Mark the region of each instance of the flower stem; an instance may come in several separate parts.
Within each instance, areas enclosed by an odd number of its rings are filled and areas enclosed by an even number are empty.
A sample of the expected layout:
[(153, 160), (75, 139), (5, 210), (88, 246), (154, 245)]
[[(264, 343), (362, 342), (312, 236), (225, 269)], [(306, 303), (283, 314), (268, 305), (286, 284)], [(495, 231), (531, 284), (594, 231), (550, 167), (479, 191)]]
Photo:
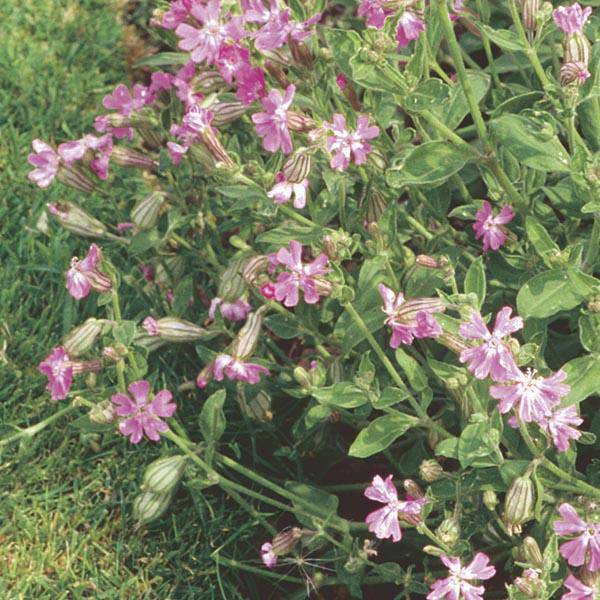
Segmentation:
[(434, 532), (433, 533), (423, 521), (417, 527), (417, 531), (427, 537), (443, 550), (448, 555), (452, 555), (452, 551), (450, 547), (440, 540), (438, 536), (436, 536)]
[(313, 228), (320, 227), (312, 221), (284, 204), (278, 205), (278, 210), (287, 216), (301, 224)]
[(547, 458), (542, 458), (540, 464), (544, 468), (558, 477), (564, 482), (568, 482), (571, 484), (584, 495), (588, 495), (597, 499), (600, 499), (600, 490), (568, 473), (557, 466)]

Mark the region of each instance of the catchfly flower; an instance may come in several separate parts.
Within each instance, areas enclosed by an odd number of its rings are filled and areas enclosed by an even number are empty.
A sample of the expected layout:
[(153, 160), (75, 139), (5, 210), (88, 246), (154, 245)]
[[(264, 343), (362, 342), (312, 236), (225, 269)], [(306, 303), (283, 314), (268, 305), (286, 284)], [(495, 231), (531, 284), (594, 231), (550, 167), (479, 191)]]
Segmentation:
[(573, 539), (562, 544), (559, 549), (561, 554), (567, 561), (569, 565), (578, 567), (585, 564), (589, 571), (594, 572), (600, 569), (600, 522), (592, 522), (586, 521), (579, 516), (573, 506), (567, 503), (562, 503), (558, 510), (562, 518), (554, 522), (554, 532), (561, 537), (578, 536)]
[(76, 299), (82, 299), (89, 295), (92, 289), (100, 293), (110, 291), (112, 287), (111, 279), (97, 268), (102, 259), (101, 249), (96, 244), (92, 244), (89, 249), (85, 258), (81, 261), (76, 257), (72, 257), (70, 269), (66, 273), (66, 286), (70, 295)]
[(405, 501), (399, 501), (397, 490), (392, 481), (394, 475), (388, 475), (385, 480), (377, 474), (373, 479), (371, 485), (365, 489), (364, 494), (367, 498), (386, 505), (368, 514), (365, 520), (369, 527), (369, 531), (373, 532), (377, 538), (382, 539), (392, 538), (392, 541), (397, 542), (401, 540), (402, 536), (399, 519), (403, 515), (407, 517), (418, 517), (421, 513), (422, 509), (426, 502), (426, 498), (414, 498), (408, 495)]
[(382, 29), (385, 23), (387, 17), (393, 14), (393, 10), (386, 8), (386, 0), (362, 0), (357, 11), (358, 16), (365, 17), (367, 26), (373, 27), (378, 29)]
[(284, 172), (277, 173), (275, 184), (267, 194), (277, 204), (281, 204), (289, 202), (293, 198), (293, 206), (298, 209), (304, 208), (306, 204), (306, 194), (309, 183), (307, 179), (297, 183), (291, 183), (286, 181)]
[(480, 345), (464, 349), (459, 356), (460, 363), (468, 363), (468, 369), (479, 379), (485, 379), (488, 375), (497, 382), (510, 380), (517, 369), (512, 353), (504, 338), (517, 331), (523, 327), (523, 321), (520, 316), (511, 318), (512, 308), (505, 306), (497, 314), (493, 331), (489, 331), (480, 314), (476, 310), (472, 312), (470, 322), (461, 324), (458, 332), (465, 338), (472, 340), (484, 340)]
[(559, 404), (562, 397), (569, 393), (571, 387), (563, 383), (567, 376), (565, 372), (561, 370), (546, 378), (537, 375), (536, 370), (528, 369), (526, 373), (517, 370), (511, 378), (513, 383), (506, 385), (494, 385), (490, 387), (490, 395), (499, 401), (498, 408), (501, 413), (507, 413), (511, 408), (516, 407), (520, 418), (526, 422), (536, 421), (541, 424), (552, 415), (552, 408)]
[(403, 344), (412, 344), (414, 338), (422, 338), (435, 337), (442, 334), (442, 328), (435, 319), (434, 314), (445, 310), (443, 302), (435, 298), (417, 298), (406, 301), (402, 293), (395, 294), (392, 290), (383, 284), (379, 284), (378, 289), (384, 304), (382, 310), (387, 316), (384, 323), (392, 329), (392, 334), (389, 347), (396, 348)]
[(263, 366), (253, 363), (246, 362), (228, 354), (222, 353), (217, 356), (214, 361), (205, 367), (201, 372), (196, 381), (198, 387), (204, 388), (213, 377), (217, 381), (222, 381), (226, 378), (232, 381), (240, 381), (251, 384), (260, 383), (260, 375), (270, 375), (270, 370)]
[(405, 10), (399, 20), (396, 32), (396, 39), (399, 47), (405, 47), (409, 45), (411, 41), (415, 41), (426, 28), (425, 21), (413, 11), (409, 10)]
[(475, 214), (475, 221), (473, 228), (476, 234), (476, 239), (483, 239), (483, 249), (486, 253), (490, 248), (495, 251), (499, 249), (505, 242), (507, 238), (506, 228), (503, 226), (510, 222), (514, 217), (514, 213), (511, 207), (507, 205), (503, 206), (498, 215), (494, 216), (489, 202), (484, 200), (483, 207)]
[(584, 9), (577, 2), (569, 6), (563, 6), (559, 7), (553, 11), (553, 19), (557, 26), (567, 35), (572, 35), (581, 32), (588, 19), (592, 12), (592, 8), (589, 6)]
[(489, 564), (490, 558), (485, 554), (479, 551), (468, 566), (463, 567), (458, 557), (441, 556), (441, 560), (448, 569), (450, 573), (449, 577), (438, 580), (432, 584), (430, 593), (426, 596), (428, 600), (439, 600), (443, 599), (454, 600), (461, 598), (468, 600), (482, 600), (485, 589), (483, 585), (477, 586), (470, 582), (489, 579), (495, 575), (496, 568)]
[(561, 600), (595, 600), (596, 596), (596, 588), (585, 584), (576, 578), (573, 574), (569, 574), (565, 580), (564, 585), (569, 591), (561, 596)]
[(566, 407), (557, 409), (552, 412), (551, 416), (544, 420), (540, 425), (550, 436), (554, 444), (559, 452), (564, 452), (569, 448), (571, 440), (578, 440), (581, 436), (581, 432), (575, 429), (584, 422), (578, 414), (576, 405), (571, 405)]
[(261, 555), (261, 559), (264, 565), (268, 568), (274, 568), (277, 564), (278, 556), (274, 554), (273, 550), (273, 546), (271, 542), (266, 542), (262, 544), (260, 551)]
[(50, 185), (58, 173), (60, 162), (60, 157), (54, 149), (46, 143), (39, 139), (33, 139), (32, 146), (34, 152), (28, 155), (28, 162), (35, 167), (28, 175), (29, 179), (41, 188), (45, 188)]
[(163, 419), (173, 416), (177, 406), (172, 400), (172, 393), (164, 388), (151, 398), (149, 381), (141, 380), (130, 384), (128, 388), (130, 395), (120, 393), (114, 394), (111, 398), (112, 403), (116, 405), (116, 415), (122, 418), (119, 423), (119, 430), (124, 436), (129, 436), (131, 443), (135, 444), (139, 443), (144, 435), (152, 441), (160, 441), (160, 434), (168, 430), (168, 425)]
[(324, 123), (324, 127), (331, 130), (333, 135), (327, 137), (327, 148), (332, 154), (330, 165), (333, 169), (340, 170), (346, 170), (349, 165), (351, 158), (355, 164), (360, 165), (364, 163), (371, 149), (371, 145), (366, 140), (373, 139), (379, 135), (379, 128), (375, 126), (369, 126), (369, 121), (368, 117), (364, 116), (359, 117), (357, 121), (357, 127), (355, 131), (350, 131), (347, 127), (345, 117), (341, 114), (334, 114), (332, 123)]
[(288, 126), (288, 112), (294, 97), (295, 89), (295, 85), (289, 85), (286, 90), (283, 96), (279, 90), (271, 90), (266, 98), (261, 99), (261, 103), (265, 111), (253, 114), (251, 119), (255, 124), (258, 135), (263, 139), (263, 148), (268, 151), (275, 152), (280, 148), (284, 154), (289, 154), (293, 148)]

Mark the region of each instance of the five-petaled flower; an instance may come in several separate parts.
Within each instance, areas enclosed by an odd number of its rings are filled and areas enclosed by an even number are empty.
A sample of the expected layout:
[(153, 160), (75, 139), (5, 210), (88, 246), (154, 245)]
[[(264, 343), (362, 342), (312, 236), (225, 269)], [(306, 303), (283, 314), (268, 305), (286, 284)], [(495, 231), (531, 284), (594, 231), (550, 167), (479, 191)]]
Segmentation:
[(309, 183), (307, 179), (297, 183), (293, 183), (286, 181), (285, 176), (283, 172), (279, 172), (276, 177), (275, 184), (267, 194), (268, 197), (273, 199), (276, 204), (281, 204), (289, 202), (293, 195), (293, 206), (298, 209), (304, 208), (306, 204), (306, 194)]
[(268, 151), (274, 152), (280, 149), (286, 154), (290, 153), (293, 149), (292, 142), (288, 127), (288, 111), (294, 98), (295, 86), (290, 84), (286, 89), (285, 93), (283, 97), (279, 90), (272, 89), (266, 97), (261, 99), (261, 103), (265, 111), (253, 114), (252, 119), (256, 126), (256, 130), (259, 136), (263, 138), (263, 148)]
[(33, 139), (32, 146), (34, 152), (29, 154), (27, 159), (30, 164), (35, 167), (28, 175), (29, 179), (41, 188), (45, 188), (49, 186), (58, 173), (60, 165), (60, 157), (54, 149), (46, 143), (39, 139)]
[(468, 369), (479, 379), (484, 379), (489, 375), (494, 381), (498, 382), (510, 380), (518, 369), (516, 365), (511, 351), (506, 342), (503, 338), (523, 328), (523, 320), (519, 317), (511, 318), (512, 308), (505, 306), (497, 314), (493, 331), (490, 333), (480, 314), (476, 310), (472, 312), (470, 322), (461, 324), (459, 330), (461, 335), (465, 338), (473, 340), (484, 340), (480, 345), (464, 349), (459, 356), (460, 363), (468, 363)]
[(357, 11), (358, 16), (365, 17), (367, 26), (376, 28), (381, 30), (384, 26), (386, 18), (393, 14), (393, 10), (386, 8), (386, 0), (362, 0)]
[(551, 416), (543, 421), (540, 425), (551, 437), (554, 444), (559, 452), (565, 452), (569, 447), (571, 439), (578, 440), (581, 436), (581, 432), (576, 429), (584, 420), (578, 414), (576, 405), (573, 404), (566, 407), (554, 410)]
[(459, 557), (449, 557), (444, 554), (441, 558), (442, 562), (448, 567), (450, 573), (449, 577), (438, 580), (432, 584), (430, 593), (426, 596), (428, 600), (439, 600), (443, 599), (454, 600), (461, 598), (468, 600), (481, 600), (485, 591), (484, 585), (477, 586), (469, 582), (489, 579), (495, 575), (496, 571), (495, 567), (489, 565), (489, 556), (479, 551), (468, 566), (462, 567)]
[(559, 7), (553, 11), (553, 18), (556, 25), (567, 35), (572, 35), (581, 32), (584, 26), (592, 12), (592, 8), (589, 6), (584, 9), (577, 2), (572, 5)]
[(324, 123), (324, 127), (331, 130), (333, 135), (327, 137), (327, 148), (331, 152), (332, 156), (330, 163), (331, 168), (338, 170), (346, 170), (352, 157), (355, 164), (360, 165), (364, 163), (371, 149), (371, 145), (366, 140), (374, 138), (379, 135), (379, 129), (375, 126), (369, 126), (369, 119), (365, 116), (358, 117), (356, 130), (350, 131), (347, 126), (345, 117), (341, 114), (334, 114), (332, 123)]
[(396, 39), (399, 47), (405, 47), (409, 45), (411, 41), (418, 39), (419, 35), (425, 30), (426, 26), (424, 20), (414, 12), (410, 10), (405, 10), (399, 20), (396, 32)]
[(112, 287), (111, 279), (102, 272), (98, 270), (97, 265), (102, 259), (101, 249), (95, 244), (91, 244), (88, 253), (84, 259), (80, 260), (76, 257), (72, 258), (70, 267), (66, 274), (66, 286), (70, 295), (76, 299), (81, 299), (87, 297), (92, 289), (100, 293), (110, 291)]
[(565, 580), (563, 585), (570, 591), (561, 596), (561, 600), (595, 600), (596, 596), (596, 588), (585, 584), (576, 578), (573, 574), (569, 574)]
[(589, 571), (594, 572), (600, 569), (600, 522), (587, 522), (578, 515), (574, 507), (567, 503), (562, 503), (558, 510), (562, 518), (554, 523), (554, 532), (561, 537), (576, 535), (575, 539), (563, 543), (560, 547), (560, 553), (567, 561), (569, 565), (579, 567), (585, 564)]
[(382, 539), (392, 538), (393, 542), (401, 541), (402, 535), (399, 519), (402, 515), (409, 517), (418, 518), (426, 502), (425, 498), (414, 498), (408, 495), (405, 501), (399, 501), (396, 488), (392, 481), (394, 475), (388, 475), (384, 481), (381, 476), (375, 475), (371, 485), (365, 489), (364, 495), (370, 499), (386, 505), (368, 514), (365, 521), (368, 525), (369, 531), (373, 532), (377, 538)]
[(484, 200), (483, 207), (475, 214), (475, 223), (473, 223), (473, 228), (476, 234), (475, 236), (477, 240), (483, 237), (483, 249), (486, 253), (490, 248), (495, 251), (499, 249), (505, 242), (507, 238), (507, 231), (504, 226), (514, 218), (514, 213), (512, 209), (509, 205), (504, 205), (501, 209), (498, 215), (494, 216), (489, 202)]
[(176, 404), (172, 402), (172, 394), (169, 390), (163, 389), (150, 399), (150, 383), (144, 379), (130, 384), (128, 390), (131, 396), (119, 393), (112, 396), (111, 400), (116, 406), (116, 415), (124, 418), (119, 421), (119, 430), (124, 436), (129, 436), (131, 443), (135, 444), (139, 443), (144, 435), (152, 441), (160, 441), (160, 433), (168, 431), (168, 424), (162, 419), (172, 416), (176, 409)]

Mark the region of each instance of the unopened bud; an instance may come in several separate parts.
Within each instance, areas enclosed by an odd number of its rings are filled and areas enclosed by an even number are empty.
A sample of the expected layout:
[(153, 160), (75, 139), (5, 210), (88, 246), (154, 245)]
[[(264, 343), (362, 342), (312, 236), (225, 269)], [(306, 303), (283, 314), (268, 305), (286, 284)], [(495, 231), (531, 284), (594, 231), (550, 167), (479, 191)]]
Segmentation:
[(427, 545), (423, 547), (423, 552), (424, 552), (429, 555), (437, 557), (440, 557), (446, 554), (446, 552), (440, 548), (436, 546), (431, 545)]
[(141, 490), (160, 494), (172, 491), (179, 482), (184, 473), (187, 459), (184, 455), (174, 455), (176, 456), (164, 457), (159, 459), (151, 463), (145, 470)]
[(309, 389), (312, 387), (312, 383), (308, 373), (303, 367), (299, 366), (293, 370), (293, 376), (300, 386), (305, 389)]
[(585, 63), (581, 62), (567, 62), (560, 68), (560, 84), (564, 87), (572, 84), (581, 85), (586, 81), (590, 74)]
[(595, 313), (599, 313), (600, 311), (600, 296), (595, 296), (590, 300), (588, 304), (588, 308), (591, 312)]
[(153, 192), (153, 193), (138, 201), (131, 212), (131, 219), (136, 226), (143, 230), (150, 229), (155, 226), (159, 216), (166, 202), (164, 192)]
[(419, 265), (426, 268), (434, 269), (438, 269), (440, 266), (435, 258), (427, 255), (420, 254), (416, 256), (415, 262)]
[(268, 256), (262, 255), (258, 255), (247, 260), (243, 266), (242, 271), (242, 275), (245, 281), (250, 285), (254, 285), (261, 274), (263, 274), (267, 268), (269, 261)]
[(143, 325), (149, 335), (159, 337), (167, 342), (182, 343), (192, 342), (204, 339), (210, 334), (207, 330), (191, 322), (174, 317), (164, 317), (157, 320), (151, 317), (148, 317), (144, 320)]
[(262, 389), (254, 397), (249, 400), (246, 400), (243, 390), (245, 388), (241, 388), (242, 392), (238, 396), (238, 402), (243, 413), (252, 420), (265, 423), (273, 420), (273, 414), (271, 408), (272, 401), (270, 395)]
[(484, 505), (489, 510), (493, 512), (496, 508), (499, 502), (496, 493), (492, 490), (485, 490), (483, 494), (483, 501)]
[(290, 49), (294, 61), (299, 65), (307, 69), (311, 69), (313, 65), (313, 56), (306, 44), (296, 40), (290, 35), (288, 38), (288, 46)]
[(377, 148), (373, 148), (368, 155), (367, 160), (368, 163), (381, 171), (384, 171), (388, 165), (387, 161), (383, 152)]
[(301, 113), (296, 112), (292, 111), (288, 111), (287, 116), (287, 124), (290, 130), (297, 132), (305, 133), (315, 128), (315, 123), (313, 119)]
[(194, 91), (199, 91), (205, 94), (217, 91), (225, 87), (226, 83), (218, 71), (205, 71), (193, 77), (191, 81), (191, 86)]
[(271, 60), (266, 60), (264, 64), (266, 69), (271, 76), (277, 81), (282, 88), (286, 88), (291, 84), (285, 72), (280, 65), (275, 62)]
[(451, 517), (443, 520), (436, 530), (436, 534), (445, 545), (452, 546), (459, 540), (460, 534), (460, 529), (459, 524), (455, 518)]
[(541, 5), (541, 0), (523, 0), (522, 7), (522, 20), (524, 28), (527, 32), (531, 33), (535, 33), (536, 29), (537, 23), (536, 17), (540, 9)]
[(415, 481), (410, 479), (403, 480), (403, 486), (405, 490), (408, 495), (415, 499), (419, 499), (424, 498), (425, 494), (423, 490)]
[(93, 318), (89, 318), (82, 324), (72, 330), (63, 340), (63, 345), (70, 357), (76, 357), (81, 355), (91, 348), (102, 330), (103, 321)]
[(302, 528), (294, 527), (288, 530), (280, 532), (273, 538), (272, 545), (272, 550), (275, 555), (280, 556), (289, 553), (295, 546), (298, 541), (302, 537), (303, 533)]
[(536, 540), (530, 536), (524, 538), (522, 545), (522, 551), (526, 562), (534, 567), (540, 569), (544, 569), (544, 561), (542, 553)]
[(257, 345), (262, 327), (263, 318), (263, 314), (266, 307), (263, 306), (256, 311), (249, 314), (243, 327), (241, 328), (232, 344), (230, 353), (237, 359), (242, 360), (252, 355)]
[(111, 401), (107, 399), (95, 405), (90, 411), (88, 418), (94, 423), (103, 425), (114, 422), (116, 415), (116, 407)]
[(225, 302), (232, 302), (238, 299), (245, 293), (247, 285), (242, 272), (245, 262), (244, 258), (231, 260), (226, 269), (220, 278), (217, 296)]
[(72, 188), (87, 194), (93, 192), (96, 186), (92, 180), (77, 167), (61, 165), (57, 174), (57, 179), (62, 183)]
[(71, 202), (61, 202), (59, 203), (51, 203), (47, 204), (48, 211), (57, 218), (62, 227), (78, 235), (95, 238), (104, 236), (107, 231), (106, 227), (98, 220)]
[(306, 148), (300, 148), (291, 155), (283, 165), (283, 173), (286, 181), (290, 183), (300, 183), (308, 177), (311, 169), (311, 158), (309, 152)]
[(444, 472), (443, 468), (437, 461), (433, 459), (429, 459), (421, 462), (419, 469), (420, 475), (422, 479), (428, 483), (434, 482), (438, 480), (443, 476)]
[(133, 516), (140, 524), (145, 524), (157, 519), (166, 511), (171, 501), (172, 496), (171, 492), (161, 494), (157, 494), (152, 492), (143, 492), (135, 498), (133, 505)]
[(240, 102), (234, 101), (229, 102), (217, 102), (211, 105), (210, 109), (213, 114), (213, 124), (218, 127), (232, 122), (244, 115), (247, 111), (247, 106), (246, 106)]
[(510, 533), (517, 534), (521, 532), (523, 524), (532, 518), (532, 512), (535, 500), (534, 491), (534, 484), (529, 475), (526, 475), (515, 479), (508, 491), (505, 498), (503, 519)]
[(146, 155), (126, 147), (116, 146), (112, 149), (111, 159), (117, 164), (124, 167), (144, 169), (151, 170), (157, 167), (158, 163), (150, 157)]

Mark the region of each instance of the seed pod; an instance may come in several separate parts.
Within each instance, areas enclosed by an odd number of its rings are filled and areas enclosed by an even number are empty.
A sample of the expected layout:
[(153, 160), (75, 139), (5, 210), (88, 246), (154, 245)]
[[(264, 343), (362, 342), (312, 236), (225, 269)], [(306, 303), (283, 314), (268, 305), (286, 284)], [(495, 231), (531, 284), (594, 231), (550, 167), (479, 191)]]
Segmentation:
[(590, 75), (586, 65), (581, 62), (569, 62), (562, 65), (560, 72), (560, 84), (564, 87), (573, 84), (582, 85)]
[(525, 30), (530, 34), (535, 33), (537, 24), (536, 17), (540, 10), (541, 4), (541, 0), (524, 0), (522, 6), (522, 22)]
[(161, 458), (148, 465), (145, 471), (141, 487), (142, 491), (151, 492), (158, 494), (163, 494), (172, 491), (181, 479), (185, 470), (187, 459), (184, 455), (177, 455), (173, 456)]
[(308, 177), (311, 169), (311, 158), (308, 149), (304, 148), (300, 148), (291, 155), (283, 165), (283, 173), (286, 181), (290, 183), (300, 183)]
[(256, 396), (248, 400), (246, 400), (242, 387), (239, 392), (237, 398), (241, 410), (246, 416), (255, 421), (262, 422), (270, 422), (273, 418), (273, 414), (271, 410), (271, 397), (263, 390), (259, 391)]
[(543, 569), (544, 565), (544, 561), (543, 556), (538, 544), (534, 538), (530, 536), (524, 538), (522, 545), (522, 551), (526, 562), (536, 568)]
[(436, 530), (436, 534), (445, 545), (452, 546), (460, 539), (460, 526), (456, 519), (451, 517), (443, 520)]
[(413, 498), (418, 499), (424, 498), (425, 494), (422, 488), (414, 481), (410, 479), (403, 480), (403, 486), (408, 495), (412, 496)]
[(174, 287), (183, 277), (186, 273), (186, 263), (184, 257), (180, 254), (163, 257), (163, 260), (156, 265), (155, 274), (155, 282), (161, 286), (170, 287)]
[(532, 518), (532, 512), (535, 500), (534, 484), (529, 475), (515, 478), (505, 497), (504, 512), (504, 521), (510, 533), (517, 534), (521, 532), (523, 524)]
[(439, 264), (435, 258), (427, 255), (419, 254), (421, 255), (417, 255), (415, 261), (417, 264), (426, 268), (435, 269), (439, 269)]
[(48, 203), (47, 207), (50, 213), (54, 215), (62, 226), (73, 233), (86, 237), (98, 238), (106, 234), (107, 230), (105, 226), (98, 220), (71, 202), (63, 202), (59, 203)]
[(137, 168), (151, 170), (158, 167), (158, 163), (153, 159), (151, 157), (126, 147), (116, 146), (113, 149), (111, 156), (115, 163), (124, 167)]
[(103, 321), (93, 318), (89, 318), (82, 324), (71, 331), (63, 340), (63, 345), (70, 357), (77, 357), (84, 353), (91, 348), (102, 330)]
[(133, 516), (139, 523), (144, 524), (148, 523), (160, 517), (167, 510), (173, 495), (169, 492), (162, 494), (158, 494), (151, 492), (143, 492), (135, 498), (133, 505)]
[(232, 302), (240, 298), (245, 292), (247, 287), (242, 272), (243, 266), (246, 258), (239, 258), (231, 261), (226, 269), (221, 276), (217, 294), (224, 302)]
[(378, 189), (372, 188), (367, 200), (366, 215), (367, 223), (377, 223), (382, 215), (386, 210), (388, 205), (387, 201)]
[(293, 59), (297, 64), (306, 68), (307, 69), (311, 69), (313, 65), (313, 57), (311, 52), (306, 44), (300, 41), (295, 40), (292, 36), (288, 36), (288, 46), (290, 49)]
[(308, 373), (303, 367), (299, 366), (293, 370), (293, 376), (296, 381), (301, 387), (305, 389), (309, 389), (312, 387), (312, 383)]
[(585, 35), (581, 32), (576, 32), (576, 33), (566, 36), (564, 43), (564, 63), (582, 63), (587, 67), (589, 63), (590, 55), (590, 45)]
[(145, 230), (150, 229), (155, 226), (159, 216), (166, 202), (164, 193), (156, 191), (137, 202), (131, 213), (131, 219), (140, 229)]
[(297, 132), (305, 133), (315, 128), (315, 123), (312, 118), (308, 117), (302, 113), (292, 111), (288, 111), (287, 116), (287, 124), (290, 130)]
[(258, 255), (253, 257), (252, 257), (246, 261), (242, 269), (242, 276), (248, 285), (254, 285), (261, 274), (263, 274), (267, 267), (269, 260), (268, 256), (262, 255)]
[(218, 127), (234, 121), (244, 115), (247, 111), (247, 107), (240, 102), (231, 101), (233, 102), (217, 102), (211, 105), (210, 109), (213, 114), (212, 124)]
[(262, 326), (263, 318), (263, 312), (266, 307), (262, 307), (255, 312), (249, 314), (244, 325), (240, 330), (231, 347), (231, 354), (237, 359), (242, 360), (252, 355), (258, 342)]
[(61, 165), (57, 174), (57, 179), (62, 183), (77, 190), (88, 194), (94, 191), (95, 187), (96, 187), (92, 180), (78, 168), (73, 166), (70, 167)]
[(290, 84), (289, 80), (282, 67), (275, 62), (271, 60), (266, 60), (264, 64), (266, 69), (271, 76), (277, 81), (282, 88), (287, 88)]
[(150, 335), (154, 335), (154, 327), (158, 336), (165, 341), (177, 343), (184, 343), (197, 341), (205, 338), (210, 334), (207, 330), (189, 321), (173, 317), (166, 317), (156, 320), (152, 319), (153, 331)]
[(116, 407), (111, 401), (107, 399), (95, 405), (89, 412), (88, 417), (91, 422), (104, 425), (114, 422), (116, 414), (115, 411)]
[(196, 91), (200, 91), (205, 94), (207, 94), (222, 89), (226, 86), (226, 83), (217, 71), (205, 71), (194, 77), (191, 81), (191, 87)]
[(444, 471), (441, 465), (434, 459), (426, 460), (421, 462), (419, 469), (420, 474), (422, 479), (427, 482), (430, 483), (434, 482), (440, 479), (443, 475)]
[(296, 526), (288, 530), (277, 533), (272, 542), (272, 551), (275, 555), (280, 556), (289, 553), (294, 547), (298, 541), (302, 536), (302, 530)]
[(494, 511), (498, 503), (498, 499), (496, 493), (492, 490), (486, 490), (483, 495), (483, 503), (490, 511)]

